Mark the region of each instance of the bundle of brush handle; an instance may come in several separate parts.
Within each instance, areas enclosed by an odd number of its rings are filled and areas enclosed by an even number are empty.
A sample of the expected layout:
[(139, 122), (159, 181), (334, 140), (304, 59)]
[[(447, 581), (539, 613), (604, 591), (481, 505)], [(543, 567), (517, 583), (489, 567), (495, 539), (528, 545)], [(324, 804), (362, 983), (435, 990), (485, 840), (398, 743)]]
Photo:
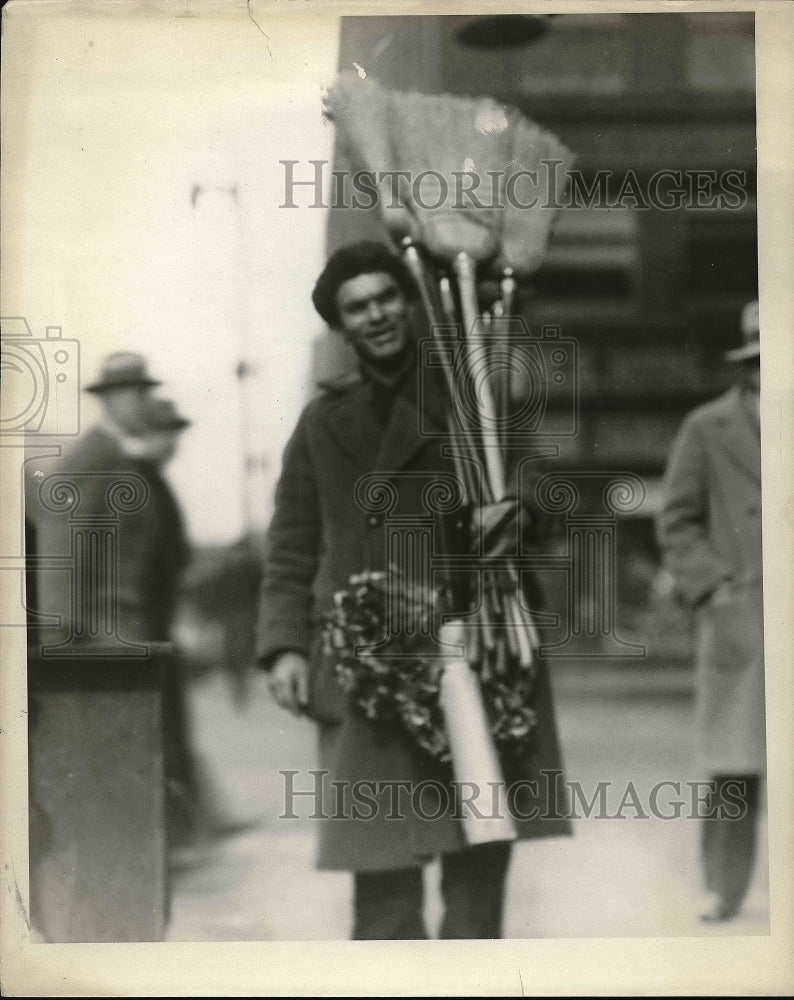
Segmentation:
[[(460, 446), (452, 449), (457, 474), (465, 489), (471, 505), (501, 503), (507, 496), (506, 456), (501, 432), (509, 406), (509, 376), (496, 399), (488, 378), (478, 380), (478, 419), (476, 424), (453, 422), (453, 412), (460, 416), (467, 409), (456, 404), (458, 381), (450, 366), (444, 366), (445, 382), (448, 398), (448, 417), (451, 440), (460, 440)], [(432, 263), (426, 262), (420, 248), (409, 236), (401, 242), (401, 252), (419, 290), (435, 338), (443, 328), (456, 327), (463, 332), (463, 351), (469, 377), (476, 375), (472, 368), (488, 353), (488, 345), (498, 343), (498, 338), (484, 340), (480, 331), (489, 324), (489, 315), (480, 313), (477, 297), (475, 261), (463, 251), (454, 258), (451, 274), (437, 273)], [(514, 563), (509, 560), (496, 572), (485, 571), (485, 584), (477, 611), (482, 647), (477, 658), (484, 676), (503, 671), (505, 650), (525, 669), (532, 670), (538, 643), (532, 617), (522, 598), (520, 576)], [(515, 283), (512, 273), (504, 274), (501, 283), (502, 296), (495, 305), (495, 315), (509, 316), (514, 305)], [(494, 625), (504, 631), (505, 643), (497, 643)]]

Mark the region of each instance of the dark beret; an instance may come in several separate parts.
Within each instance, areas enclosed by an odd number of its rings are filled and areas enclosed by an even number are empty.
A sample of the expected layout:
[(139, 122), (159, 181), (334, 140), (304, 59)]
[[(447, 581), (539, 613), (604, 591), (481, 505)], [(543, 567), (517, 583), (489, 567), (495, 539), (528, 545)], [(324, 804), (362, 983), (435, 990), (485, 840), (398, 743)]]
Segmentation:
[(316, 283), (312, 295), (312, 301), (318, 313), (331, 326), (337, 326), (339, 322), (336, 297), (339, 287), (345, 282), (362, 274), (387, 273), (393, 277), (408, 298), (416, 298), (417, 290), (412, 277), (400, 258), (385, 244), (375, 241), (360, 241), (340, 248), (332, 254)]

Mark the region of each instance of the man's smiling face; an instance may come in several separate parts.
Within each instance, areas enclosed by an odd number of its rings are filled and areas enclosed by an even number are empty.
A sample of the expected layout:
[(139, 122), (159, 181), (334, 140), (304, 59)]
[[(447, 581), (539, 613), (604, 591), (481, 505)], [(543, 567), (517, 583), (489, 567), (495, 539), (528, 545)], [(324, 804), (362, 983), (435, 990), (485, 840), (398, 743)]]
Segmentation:
[(336, 298), (339, 321), (338, 328), (363, 358), (377, 364), (396, 359), (405, 353), (409, 340), (409, 321), (407, 300), (397, 281), (387, 272), (362, 273), (342, 283), (337, 290)]

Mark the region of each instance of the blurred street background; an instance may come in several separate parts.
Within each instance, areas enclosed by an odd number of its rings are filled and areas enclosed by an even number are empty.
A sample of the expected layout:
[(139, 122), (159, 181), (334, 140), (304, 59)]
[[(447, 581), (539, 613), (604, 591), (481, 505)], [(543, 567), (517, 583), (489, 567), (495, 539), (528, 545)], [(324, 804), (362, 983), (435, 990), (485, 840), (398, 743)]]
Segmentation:
[[(593, 659), (560, 659), (552, 670), (567, 779), (580, 782), (589, 797), (602, 780), (647, 794), (657, 781), (694, 781), (692, 623), (673, 602), (654, 534), (664, 462), (684, 414), (726, 389), (732, 377), (721, 356), (738, 343), (741, 306), (757, 296), (756, 143), (754, 15), (740, 11), (529, 16), (523, 43), (512, 48), (489, 36), (488, 19), (470, 16), (274, 17), (259, 31), (249, 5), (221, 24), (198, 16), (140, 18), (133, 37), (125, 17), (42, 17), (29, 46), (32, 114), (26, 132), (26, 183), (35, 194), (13, 206), (24, 245), (6, 242), (21, 281), (5, 303), (7, 315), (27, 317), (36, 338), (53, 322), (79, 341), (84, 385), (111, 350), (139, 350), (192, 425), (169, 471), (193, 547), (175, 637), (184, 666), (192, 745), (222, 834), (172, 853), (169, 940), (303, 940), (348, 938), (351, 876), (315, 871), (312, 821), (280, 819), (284, 769), (307, 772), (316, 764), (314, 727), (275, 708), (262, 675), (251, 675), (260, 545), (270, 519), (283, 448), (318, 380), (346, 368), (350, 357), (311, 309), (310, 289), (329, 251), (355, 239), (384, 236), (377, 212), (313, 208), (312, 161), (349, 168), (320, 112), (322, 90), (342, 69), (371, 75), (389, 89), (492, 97), (515, 106), (570, 147), (587, 190), (607, 170), (613, 195), (629, 176), (644, 190), (658, 171), (734, 177), (734, 202), (693, 207), (691, 183), (679, 205), (561, 210), (544, 266), (522, 290), (525, 318), (533, 331), (552, 325), (578, 344), (576, 434), (560, 438), (559, 472), (582, 476), (582, 509), (599, 514), (605, 477), (630, 475), (643, 484), (638, 504), (613, 517), (615, 622), (586, 649)], [(578, 820), (571, 838), (517, 846), (510, 876), (505, 936), (527, 938), (768, 933), (765, 826), (750, 896), (736, 921), (707, 927), (697, 921), (698, 833), (695, 820), (635, 819)], [(553, 428), (570, 419), (571, 400), (550, 388), (546, 413)], [(550, 609), (565, 608), (566, 578), (552, 573), (546, 590)], [(283, 162), (295, 163), (298, 208), (286, 211)], [(97, 414), (83, 394), (82, 430)], [(550, 554), (564, 552), (563, 535), (545, 540)], [(428, 901), (431, 928), (440, 916), (435, 891)], [(65, 78), (60, 57), (66, 52), (75, 64)], [(632, 642), (644, 655), (621, 660)]]

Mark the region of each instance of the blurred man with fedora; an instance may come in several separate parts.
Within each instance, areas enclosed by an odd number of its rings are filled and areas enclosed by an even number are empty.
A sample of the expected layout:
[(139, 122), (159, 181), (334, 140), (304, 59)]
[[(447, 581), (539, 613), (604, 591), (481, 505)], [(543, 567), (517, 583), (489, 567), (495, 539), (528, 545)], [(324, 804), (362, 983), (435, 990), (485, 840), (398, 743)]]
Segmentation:
[(725, 353), (725, 360), (737, 368), (736, 384), (722, 396), (694, 410), (683, 423), (672, 450), (665, 475), (663, 503), (658, 526), (660, 544), (682, 600), (694, 611), (697, 628), (696, 718), (698, 762), (714, 784), (710, 811), (701, 821), (701, 856), (706, 890), (700, 916), (705, 921), (728, 921), (740, 910), (754, 867), (761, 781), (766, 769), (761, 529), (761, 456), (759, 408), (760, 364), (759, 309), (756, 301), (746, 304), (741, 316), (742, 345)]
[(148, 430), (146, 416), (151, 397), (151, 390), (162, 383), (149, 376), (145, 359), (137, 353), (124, 351), (111, 354), (104, 360), (98, 380), (85, 388), (101, 403), (103, 414), (101, 421), (83, 437), (67, 460), (71, 463), (83, 466), (102, 465), (121, 451), (125, 453), (135, 452), (137, 443)]
[[(112, 353), (103, 360), (98, 379), (85, 389), (99, 401), (103, 415), (48, 472), (69, 477), (80, 477), (82, 516), (90, 516), (94, 500), (101, 503), (101, 497), (90, 497), (92, 483), (99, 490), (102, 474), (124, 474), (130, 461), (145, 451), (144, 435), (148, 432), (146, 417), (152, 389), (161, 383), (149, 375), (145, 359), (133, 351)], [(43, 508), (38, 491), (42, 478), (26, 481), (26, 509), (36, 528), (38, 553), (47, 556), (67, 555), (70, 547), (68, 518)], [(62, 634), (70, 634), (72, 613), (71, 598), (61, 574), (45, 570), (38, 575), (38, 611), (60, 617)], [(130, 641), (137, 641), (130, 632), (141, 635), (135, 616), (126, 615), (128, 621), (120, 623), (122, 637)], [(42, 634), (46, 642), (53, 644), (56, 638), (54, 630), (48, 629)]]

